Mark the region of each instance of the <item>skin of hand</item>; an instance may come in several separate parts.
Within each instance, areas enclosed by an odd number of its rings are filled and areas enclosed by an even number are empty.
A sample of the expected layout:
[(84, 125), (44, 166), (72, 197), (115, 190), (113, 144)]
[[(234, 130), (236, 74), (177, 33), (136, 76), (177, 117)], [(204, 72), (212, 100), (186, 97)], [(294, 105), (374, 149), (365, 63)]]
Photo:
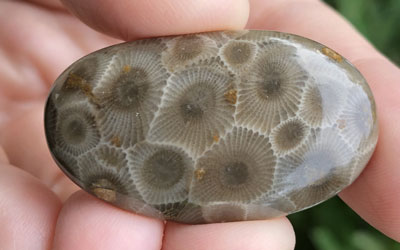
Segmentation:
[[(334, 49), (344, 56), (358, 68), (368, 81), (376, 99), (380, 130), (379, 140), (376, 151), (366, 169), (354, 183), (340, 194), (341, 198), (369, 223), (393, 239), (400, 241), (400, 197), (398, 193), (400, 186), (400, 98), (400, 70), (377, 51), (340, 16), (319, 0), (210, 0), (206, 1), (188, 0), (120, 0), (64, 0), (62, 4), (56, 0), (2, 1), (0, 3), (0, 209), (0, 249), (39, 250), (46, 249), (64, 250), (73, 249), (130, 249), (153, 250), (208, 249), (213, 250), (234, 249), (281, 250), (294, 249), (295, 240), (293, 230), (287, 218), (271, 220), (202, 225), (183, 225), (170, 222), (166, 223), (127, 212), (100, 201), (81, 191), (62, 173), (52, 160), (46, 145), (43, 127), (43, 108), (50, 86), (63, 69), (82, 56), (100, 48), (125, 40), (133, 40), (138, 38), (205, 31), (245, 28), (275, 30), (301, 35), (322, 43)], [(92, 28), (88, 27), (67, 11), (69, 10)]]

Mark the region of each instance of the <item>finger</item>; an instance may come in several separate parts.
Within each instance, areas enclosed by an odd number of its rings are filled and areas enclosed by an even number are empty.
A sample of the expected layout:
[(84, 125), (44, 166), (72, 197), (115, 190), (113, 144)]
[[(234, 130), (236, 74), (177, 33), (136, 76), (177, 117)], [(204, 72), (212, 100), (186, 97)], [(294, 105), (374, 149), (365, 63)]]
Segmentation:
[(295, 241), (294, 231), (289, 221), (285, 217), (272, 220), (264, 221), (249, 221), (243, 222), (223, 223), (200, 225), (185, 225), (173, 223), (167, 223), (165, 233), (163, 250), (187, 250), (185, 249), (198, 250), (206, 249), (211, 250), (237, 250), (241, 249), (252, 250), (285, 250), (294, 249)]
[(368, 165), (357, 180), (348, 188), (340, 194), (341, 198), (363, 217), (367, 221), (389, 236), (400, 242), (400, 218), (399, 214), (400, 202), (400, 197), (398, 193), (400, 189), (400, 170), (399, 166), (400, 158), (400, 147), (398, 146), (400, 141), (400, 105), (399, 101), (400, 91), (400, 70), (389, 62), (387, 59), (375, 59), (371, 58), (356, 62), (356, 66), (366, 78), (372, 88), (377, 104), (377, 112), (379, 120), (380, 131), (377, 146), (373, 156)]
[(372, 160), (355, 183), (341, 193), (341, 197), (345, 200), (347, 204), (360, 214), (364, 219), (389, 236), (400, 241), (400, 218), (397, 211), (400, 206), (400, 197), (397, 193), (400, 187), (400, 170), (397, 165), (400, 160), (400, 147), (396, 146), (400, 140), (400, 107), (399, 103), (400, 89), (400, 70), (380, 54), (338, 14), (319, 1), (311, 0), (282, 1), (278, 0), (265, 1), (259, 0), (251, 0), (252, 15), (248, 24), (250, 28), (271, 29), (293, 33), (308, 37), (323, 43), (336, 50), (351, 61), (361, 72), (369, 83), (376, 100), (380, 131), (378, 144)]
[(197, 32), (201, 31), (231, 29), (240, 29), (244, 27), (247, 21), (248, 15), (248, 0), (210, 0), (206, 1), (188, 0), (184, 1), (176, 0), (158, 0), (134, 1), (124, 0), (120, 1), (106, 0), (99, 1), (95, 0), (82, 1), (78, 0), (63, 0), (62, 2), (76, 15), (84, 22), (93, 28), (119, 38), (130, 40), (141, 37), (157, 36)]
[(28, 2), (34, 3), (46, 8), (49, 8), (57, 10), (62, 10), (66, 9), (64, 7), (59, 0), (25, 0)]
[(4, 131), (7, 131), (1, 139), (5, 150), (9, 157), (10, 162), (14, 165), (26, 171), (40, 179), (44, 184), (52, 190), (63, 200), (69, 197), (71, 193), (75, 192), (79, 188), (67, 178), (57, 166), (51, 156), (45, 139), (43, 118), (44, 104), (42, 103), (31, 104), (31, 107), (14, 119), (4, 127)]
[(12, 113), (3, 103), (5, 99), (9, 101), (11, 105), (27, 100), (36, 100), (47, 95), (49, 86), (66, 67), (79, 58), (88, 53), (117, 41), (94, 31), (66, 12), (53, 11), (20, 1), (0, 1), (0, 79), (0, 126), (4, 119), (2, 112)]
[(373, 48), (349, 23), (333, 10), (322, 2), (317, 0), (272, 0), (268, 1), (260, 0), (250, 0), (251, 13), (247, 27), (253, 29), (259, 29), (276, 30), (301, 35), (317, 41), (326, 45), (334, 49), (339, 53), (344, 55), (353, 62), (363, 58), (376, 55), (377, 53)]
[(0, 249), (38, 250), (50, 249), (54, 233), (58, 213), (61, 206), (61, 203), (56, 196), (35, 178), (17, 168), (4, 163), (0, 163), (0, 220), (1, 224), (0, 229)]
[(3, 163), (4, 163), (8, 164), (9, 162), (9, 160), (2, 146), (0, 146), (0, 164)]
[(157, 250), (161, 249), (164, 225), (162, 221), (141, 216), (116, 208), (91, 196), (81, 190), (70, 197), (67, 201), (62, 209), (57, 223), (54, 244), (54, 250), (68, 250), (91, 249), (102, 250), (117, 249), (122, 250), (126, 249)]

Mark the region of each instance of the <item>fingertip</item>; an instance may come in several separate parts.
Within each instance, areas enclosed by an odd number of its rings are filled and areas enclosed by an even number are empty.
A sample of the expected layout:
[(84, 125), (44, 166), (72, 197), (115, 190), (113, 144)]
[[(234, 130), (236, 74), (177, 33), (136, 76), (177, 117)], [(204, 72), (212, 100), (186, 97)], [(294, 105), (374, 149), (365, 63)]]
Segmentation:
[(53, 192), (47, 188), (34, 177), (23, 171), (11, 165), (0, 163), (0, 220), (1, 224), (0, 229), (0, 249), (30, 249), (34, 250), (45, 249), (50, 249), (52, 239), (58, 214), (61, 207), (61, 202)]
[[(39, 179), (42, 183), (46, 185), (64, 201), (68, 197), (77, 190), (77, 186), (68, 178), (62, 172), (56, 165), (50, 153), (47, 143), (44, 128), (44, 119), (43, 116), (44, 104), (42, 101), (30, 104), (29, 108), (20, 113), (17, 113), (3, 128), (5, 132), (0, 139), (8, 158), (13, 165), (31, 174)], [(0, 162), (2, 158), (2, 153), (0, 148)]]
[(295, 235), (292, 227), (288, 219), (283, 217), (272, 220), (236, 222), (228, 223), (222, 223), (199, 225), (186, 225), (174, 223), (167, 223), (164, 239), (164, 250), (178, 250), (189, 249), (193, 250), (202, 249), (244, 249), (251, 250), (255, 249), (260, 250), (266, 249), (271, 250), (290, 250), (294, 249), (295, 241)]
[(118, 38), (129, 40), (146, 37), (160, 36), (218, 30), (226, 30), (243, 29), (246, 25), (249, 13), (249, 4), (248, 0), (223, 0), (205, 1), (189, 0), (185, 1), (175, 0), (165, 0), (161, 1), (157, 0), (137, 1), (117, 1), (105, 0), (101, 1), (93, 0), (84, 1), (74, 0), (61, 0), (67, 8), (84, 22), (95, 29)]
[(57, 223), (54, 244), (54, 249), (60, 250), (75, 249), (95, 249), (99, 250), (106, 249), (138, 249), (149, 250), (161, 248), (164, 223), (158, 220), (138, 215), (122, 210), (91, 196), (83, 191), (78, 191), (71, 196), (66, 202), (60, 213)]

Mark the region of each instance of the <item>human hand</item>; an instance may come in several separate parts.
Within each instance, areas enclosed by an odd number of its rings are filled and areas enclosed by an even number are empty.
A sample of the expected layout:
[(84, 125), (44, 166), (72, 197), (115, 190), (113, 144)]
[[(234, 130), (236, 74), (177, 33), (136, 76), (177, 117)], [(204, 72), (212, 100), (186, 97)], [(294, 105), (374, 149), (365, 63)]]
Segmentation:
[[(286, 217), (268, 221), (244, 222), (188, 226), (169, 222), (165, 225), (159, 221), (130, 213), (111, 206), (80, 191), (69, 197), (77, 189), (55, 165), (48, 151), (43, 131), (43, 106), (50, 85), (64, 68), (83, 55), (118, 41), (95, 32), (70, 15), (58, 2), (50, 0), (33, 0), (29, 1), (0, 1), (0, 62), (2, 66), (0, 70), (0, 140), (6, 154), (0, 153), (0, 218), (3, 224), (0, 230), (0, 249), (144, 249), (224, 249), (294, 249), (294, 233)], [(396, 240), (400, 240), (400, 220), (397, 214), (400, 203), (396, 190), (399, 186), (400, 170), (396, 166), (400, 149), (396, 145), (400, 138), (400, 132), (396, 127), (399, 121), (399, 103), (396, 98), (400, 93), (400, 86), (396, 85), (400, 78), (399, 70), (376, 51), (341, 18), (317, 0), (252, 0), (249, 4), (246, 0), (180, 1), (157, 1), (65, 0), (66, 5), (83, 20), (95, 28), (119, 38), (130, 40), (137, 38), (213, 30), (245, 28), (250, 5), (251, 12), (247, 29), (271, 29), (298, 34), (319, 41), (336, 50), (350, 60), (364, 75), (371, 86), (377, 102), (380, 131), (379, 144), (370, 164), (357, 181), (341, 194), (342, 198), (370, 223)]]

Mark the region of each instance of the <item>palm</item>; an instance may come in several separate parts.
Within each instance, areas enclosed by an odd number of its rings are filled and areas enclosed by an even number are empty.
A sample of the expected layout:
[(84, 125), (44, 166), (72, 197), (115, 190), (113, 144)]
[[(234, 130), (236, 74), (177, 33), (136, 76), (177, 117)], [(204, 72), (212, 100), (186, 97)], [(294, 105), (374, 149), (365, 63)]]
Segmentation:
[[(0, 74), (0, 141), (9, 160), (16, 168), (9, 165), (0, 148), (0, 189), (9, 191), (0, 193), (0, 211), (9, 211), (0, 215), (0, 220), (9, 221), (8, 226), (0, 230), (0, 241), (11, 247), (17, 237), (18, 249), (47, 249), (52, 245), (54, 230), (58, 222), (55, 243), (58, 249), (79, 249), (73, 244), (75, 237), (87, 238), (76, 243), (83, 249), (86, 241), (88, 248), (111, 249), (110, 244), (117, 242), (124, 246), (125, 235), (143, 249), (157, 249), (161, 244), (164, 226), (158, 221), (130, 214), (103, 204), (81, 193), (75, 195), (66, 202), (62, 212), (58, 214), (63, 203), (77, 188), (58, 169), (51, 158), (44, 139), (43, 122), (43, 107), (50, 85), (63, 69), (83, 55), (118, 41), (94, 31), (69, 14), (61, 7), (47, 7), (60, 4), (42, 0), (51, 3), (45, 6), (16, 1), (0, 1), (0, 34), (3, 34), (0, 41)], [(365, 218), (392, 237), (399, 239), (400, 223), (395, 216), (400, 203), (394, 185), (400, 177), (400, 171), (394, 168), (399, 159), (398, 147), (393, 146), (400, 141), (400, 133), (396, 129), (400, 116), (396, 116), (399, 104), (396, 98), (400, 93), (400, 87), (394, 83), (400, 79), (399, 70), (388, 62), (339, 18), (335, 16), (315, 1), (273, 1), (251, 0), (252, 13), (247, 28), (272, 29), (294, 33), (312, 38), (335, 49), (344, 55), (358, 67), (370, 83), (376, 97), (381, 129), (379, 146), (369, 167), (353, 186), (342, 193), (342, 197)], [(271, 240), (274, 236), (265, 237), (264, 231), (268, 230), (287, 235), (286, 243), (276, 243), (280, 246), (293, 244), (291, 230), (285, 218), (268, 222), (243, 222), (239, 231), (236, 224), (188, 227), (172, 224), (166, 227), (168, 237), (164, 240), (168, 246), (187, 235), (185, 240), (197, 240), (198, 247), (202, 246), (200, 234), (203, 238), (215, 231), (209, 245), (221, 238), (224, 232), (240, 233), (242, 240), (245, 233), (260, 238), (260, 242)], [(122, 24), (120, 29), (108, 31), (115, 34), (123, 34), (126, 39), (141, 36), (189, 32), (187, 26), (178, 25), (166, 30), (131, 28), (137, 32), (131, 35)], [(195, 31), (224, 28), (241, 28), (244, 22), (237, 22), (214, 25), (210, 20), (203, 26), (195, 26)], [(27, 238), (10, 234), (21, 229), (21, 221), (15, 220), (14, 216), (22, 217), (29, 224)], [(115, 226), (116, 220), (124, 221), (117, 227), (119, 232), (113, 240), (100, 238)], [(93, 224), (97, 225), (95, 214), (115, 214), (102, 222), (103, 228), (92, 228)], [(386, 209), (377, 209), (379, 201), (385, 203)], [(224, 240), (240, 249), (239, 244)], [(131, 237), (140, 230), (142, 236)], [(89, 237), (100, 236), (98, 242)], [(77, 227), (72, 231), (71, 223)], [(4, 206), (2, 200), (8, 201)], [(176, 235), (183, 232), (183, 236)]]

